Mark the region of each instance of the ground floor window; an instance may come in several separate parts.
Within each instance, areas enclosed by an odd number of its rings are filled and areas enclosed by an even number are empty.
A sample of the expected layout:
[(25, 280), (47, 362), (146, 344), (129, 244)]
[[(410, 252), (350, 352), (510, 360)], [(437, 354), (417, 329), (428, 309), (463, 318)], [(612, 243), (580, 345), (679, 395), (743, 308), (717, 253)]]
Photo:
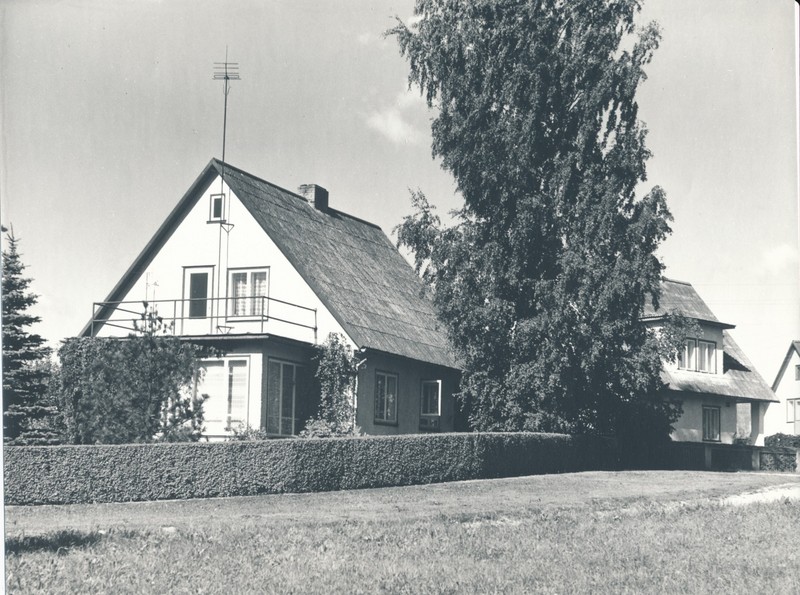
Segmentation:
[(203, 405), (206, 433), (210, 435), (217, 435), (230, 432), (238, 427), (247, 423), (249, 404), (249, 357), (226, 357), (217, 359), (204, 360), (199, 364), (205, 371), (200, 382), (196, 382), (196, 391), (200, 394), (207, 394), (208, 398)]
[(376, 372), (375, 399), (375, 413), (374, 417), (376, 422), (395, 424), (397, 423), (397, 406), (398, 384), (398, 375), (379, 371)]
[(421, 416), (439, 416), (441, 413), (441, 381), (436, 380), (432, 381), (422, 381), (421, 408)]
[(275, 435), (293, 435), (303, 428), (300, 425), (306, 420), (300, 418), (300, 408), (298, 404), (299, 385), (302, 375), (302, 367), (295, 363), (269, 358), (267, 370), (266, 423), (266, 432)]
[(720, 407), (714, 407), (704, 406), (702, 411), (703, 417), (703, 440), (718, 442), (720, 441)]

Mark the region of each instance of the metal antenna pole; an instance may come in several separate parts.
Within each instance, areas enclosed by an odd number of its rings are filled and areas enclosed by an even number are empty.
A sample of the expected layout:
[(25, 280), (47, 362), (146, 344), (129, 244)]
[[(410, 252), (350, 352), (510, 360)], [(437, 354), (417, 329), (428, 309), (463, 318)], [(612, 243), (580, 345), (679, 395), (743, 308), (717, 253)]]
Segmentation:
[[(219, 237), (218, 241), (217, 284), (216, 296), (220, 296), (221, 272), (222, 230), (226, 232), (226, 262), (227, 260), (227, 249), (230, 231), (234, 225), (227, 221), (225, 210), (230, 214), (230, 206), (224, 196), (224, 185), (226, 141), (227, 117), (227, 101), (230, 90), (230, 80), (240, 80), (238, 63), (228, 62), (228, 48), (226, 44), (225, 62), (214, 62), (213, 80), (223, 80), (224, 108), (222, 150), (222, 162), (220, 178), (220, 192), (222, 204), (222, 211), (220, 220)], [(220, 304), (216, 304), (216, 310), (219, 315)], [(212, 312), (212, 331), (214, 317), (216, 313)], [(227, 302), (224, 302), (223, 307), (227, 309)]]
[(238, 63), (228, 62), (228, 48), (226, 45), (226, 52), (225, 61), (221, 63), (217, 62), (214, 63), (214, 69), (213, 80), (223, 80), (224, 106), (222, 153), (221, 194), (223, 192), (225, 161), (226, 138), (227, 116), (227, 101), (230, 90), (230, 80), (240, 80)]

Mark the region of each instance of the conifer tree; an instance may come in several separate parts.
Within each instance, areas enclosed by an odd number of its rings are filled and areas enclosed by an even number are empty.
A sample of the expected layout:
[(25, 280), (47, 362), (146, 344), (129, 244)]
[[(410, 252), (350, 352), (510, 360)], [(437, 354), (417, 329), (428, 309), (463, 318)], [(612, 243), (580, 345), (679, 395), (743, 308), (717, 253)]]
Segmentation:
[(7, 444), (47, 444), (58, 440), (52, 431), (48, 429), (47, 419), (55, 414), (56, 409), (48, 401), (48, 367), (46, 363), (51, 351), (39, 334), (30, 332), (30, 327), (40, 321), (40, 317), (30, 314), (29, 309), (37, 303), (38, 296), (28, 291), (32, 280), (23, 275), (25, 268), (18, 249), (19, 240), (15, 237), (12, 231), (7, 233), (7, 247), (2, 254), (2, 372), (4, 439)]
[(399, 24), (391, 31), (410, 66), (409, 84), (418, 86), (436, 116), (432, 124), (433, 154), (453, 176), (465, 202), (452, 225), (445, 228), (422, 192), (411, 193), (415, 212), (397, 228), (399, 244), (411, 249), (417, 269), (430, 286), (437, 310), (464, 365), (461, 394), (473, 427), (480, 430), (536, 430), (638, 435), (665, 439), (679, 411), (659, 398), (662, 358), (674, 357), (674, 335), (653, 333), (638, 322), (647, 299), (658, 300), (662, 265), (654, 251), (672, 230), (664, 192), (657, 186), (639, 197), (639, 185), (646, 180), (645, 125), (639, 121), (635, 94), (660, 39), (655, 22), (638, 29), (635, 23), (639, 0), (416, 0), (414, 25)]

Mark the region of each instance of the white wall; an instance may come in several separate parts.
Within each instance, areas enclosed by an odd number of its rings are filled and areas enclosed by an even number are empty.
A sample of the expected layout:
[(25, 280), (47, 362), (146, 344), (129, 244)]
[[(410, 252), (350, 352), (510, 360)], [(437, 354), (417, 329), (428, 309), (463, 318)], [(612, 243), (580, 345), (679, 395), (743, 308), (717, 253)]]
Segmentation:
[[(229, 200), (227, 221), (234, 226), (227, 234), (219, 223), (208, 223), (210, 210), (210, 194), (221, 192), (218, 177), (195, 204), (147, 268), (139, 277), (122, 301), (136, 301), (128, 309), (142, 311), (141, 301), (146, 300), (158, 307), (159, 314), (169, 321), (175, 319), (175, 333), (184, 335), (219, 334), (218, 324), (228, 327), (230, 333), (267, 333), (308, 342), (323, 342), (330, 332), (346, 333), (270, 238), (226, 185), (224, 189)], [(272, 320), (262, 326), (260, 322), (243, 323), (226, 318), (220, 303), (216, 319), (178, 320), (188, 315), (188, 304), (180, 301), (185, 296), (184, 267), (207, 266), (213, 270), (212, 297), (227, 296), (228, 269), (269, 267), (269, 297), (317, 310), (316, 321), (318, 329), (316, 340), (312, 330)], [(270, 315), (314, 326), (314, 313), (270, 302)], [(98, 334), (102, 336), (125, 336), (127, 331), (105, 325)], [(111, 318), (130, 318), (134, 315), (117, 311)]]
[(703, 406), (720, 407), (720, 443), (731, 444), (736, 433), (737, 423), (736, 406), (731, 399), (709, 396), (679, 395), (678, 399), (682, 400), (683, 414), (673, 425), (674, 430), (671, 436), (673, 440), (703, 442), (703, 421), (702, 416)]
[(789, 419), (787, 404), (788, 399), (800, 399), (800, 381), (795, 380), (795, 367), (800, 364), (800, 357), (794, 349), (792, 355), (783, 375), (776, 388), (775, 393), (780, 402), (770, 404), (764, 417), (764, 432), (767, 437), (776, 433), (793, 434), (800, 433), (800, 424), (792, 423)]

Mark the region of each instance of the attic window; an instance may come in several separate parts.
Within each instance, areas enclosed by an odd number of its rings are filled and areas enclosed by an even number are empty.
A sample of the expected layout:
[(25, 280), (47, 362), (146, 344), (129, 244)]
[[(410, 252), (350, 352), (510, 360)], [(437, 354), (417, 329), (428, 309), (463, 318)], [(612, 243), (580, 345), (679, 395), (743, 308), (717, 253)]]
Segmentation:
[(210, 201), (209, 222), (221, 222), (225, 220), (225, 194), (212, 194), (210, 197)]
[(795, 379), (796, 381), (800, 381), (800, 365), (796, 365), (795, 368)]

